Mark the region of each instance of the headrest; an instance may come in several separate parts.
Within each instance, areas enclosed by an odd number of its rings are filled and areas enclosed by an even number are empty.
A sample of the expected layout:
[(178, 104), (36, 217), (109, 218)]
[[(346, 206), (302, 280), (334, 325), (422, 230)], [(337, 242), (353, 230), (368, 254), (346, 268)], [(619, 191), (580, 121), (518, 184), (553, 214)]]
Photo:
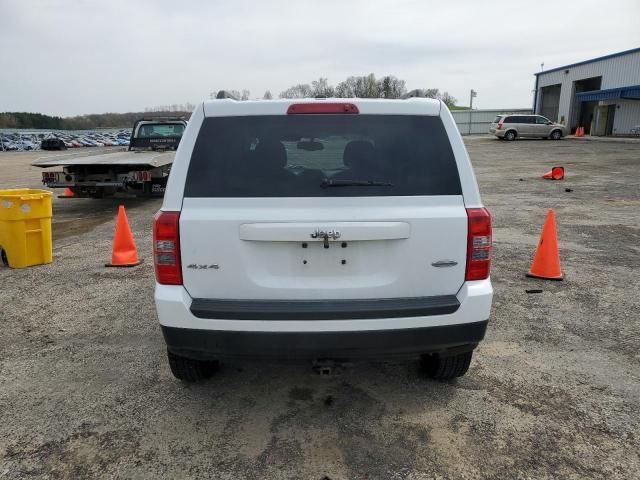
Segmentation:
[(344, 165), (353, 168), (366, 168), (367, 163), (372, 163), (375, 152), (374, 147), (370, 141), (356, 140), (348, 143), (344, 149), (343, 160)]
[(287, 155), (285, 147), (280, 141), (270, 140), (263, 140), (258, 143), (255, 150), (256, 160), (262, 167), (281, 168), (286, 167), (287, 159)]

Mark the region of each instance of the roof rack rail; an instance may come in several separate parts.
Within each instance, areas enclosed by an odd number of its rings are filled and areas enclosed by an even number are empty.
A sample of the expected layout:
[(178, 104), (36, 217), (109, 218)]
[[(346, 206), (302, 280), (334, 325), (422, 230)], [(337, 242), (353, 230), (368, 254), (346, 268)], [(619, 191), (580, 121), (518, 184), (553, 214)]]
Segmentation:
[(236, 96), (229, 92), (225, 90), (221, 90), (216, 94), (216, 99), (232, 99), (237, 101), (240, 99), (236, 97)]
[(414, 89), (401, 96), (401, 99), (418, 98), (425, 98), (425, 94), (424, 90), (420, 89)]
[(159, 116), (155, 117), (153, 116), (149, 117), (145, 116), (136, 120), (137, 121), (174, 121), (185, 120), (185, 118), (184, 117), (174, 116), (176, 117), (168, 116)]

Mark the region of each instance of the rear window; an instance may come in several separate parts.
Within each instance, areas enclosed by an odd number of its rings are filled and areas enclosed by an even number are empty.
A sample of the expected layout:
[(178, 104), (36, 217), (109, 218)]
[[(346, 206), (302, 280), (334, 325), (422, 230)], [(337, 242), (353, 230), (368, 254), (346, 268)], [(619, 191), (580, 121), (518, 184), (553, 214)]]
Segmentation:
[(500, 115), (498, 116), (496, 116), (493, 122), (494, 123), (499, 123), (501, 118), (503, 117)]
[(164, 123), (160, 124), (144, 124), (139, 127), (137, 138), (162, 137), (181, 137), (184, 131), (184, 124), (180, 123), (170, 124), (172, 123)]
[(204, 120), (193, 151), (184, 192), (186, 197), (299, 197), (459, 195), (461, 191), (456, 162), (446, 133), (439, 117), (426, 116), (340, 115), (280, 115), (276, 116), (213, 117)]

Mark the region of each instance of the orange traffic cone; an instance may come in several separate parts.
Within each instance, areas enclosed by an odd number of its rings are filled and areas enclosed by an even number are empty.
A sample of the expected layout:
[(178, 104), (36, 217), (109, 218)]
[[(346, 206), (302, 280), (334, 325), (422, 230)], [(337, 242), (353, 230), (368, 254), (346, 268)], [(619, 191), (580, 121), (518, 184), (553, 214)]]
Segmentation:
[(554, 210), (549, 209), (542, 231), (538, 246), (530, 269), (526, 276), (530, 277), (554, 280), (563, 280), (564, 276), (561, 271), (557, 234)]
[(552, 169), (544, 174), (543, 174), (542, 178), (546, 179), (557, 180), (562, 180), (564, 177), (564, 167), (558, 166), (556, 167), (552, 167)]
[(575, 137), (584, 137), (584, 127), (577, 127), (575, 134)]
[(68, 187), (67, 186), (64, 190), (63, 195), (59, 196), (59, 198), (71, 198), (75, 196), (75, 195), (72, 190)]
[(115, 231), (112, 253), (112, 258), (111, 263), (104, 265), (108, 267), (132, 267), (140, 264), (142, 260), (139, 260), (136, 246), (128, 221), (124, 206), (120, 205), (119, 207)]

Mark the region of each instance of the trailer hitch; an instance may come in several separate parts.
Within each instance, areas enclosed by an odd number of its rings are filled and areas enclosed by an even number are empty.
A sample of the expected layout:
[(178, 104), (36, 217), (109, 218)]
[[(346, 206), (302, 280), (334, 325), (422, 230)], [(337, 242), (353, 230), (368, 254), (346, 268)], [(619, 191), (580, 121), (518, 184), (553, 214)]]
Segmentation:
[(335, 375), (339, 373), (347, 367), (353, 364), (336, 360), (328, 359), (314, 359), (312, 362), (312, 370), (320, 376), (327, 377)]

